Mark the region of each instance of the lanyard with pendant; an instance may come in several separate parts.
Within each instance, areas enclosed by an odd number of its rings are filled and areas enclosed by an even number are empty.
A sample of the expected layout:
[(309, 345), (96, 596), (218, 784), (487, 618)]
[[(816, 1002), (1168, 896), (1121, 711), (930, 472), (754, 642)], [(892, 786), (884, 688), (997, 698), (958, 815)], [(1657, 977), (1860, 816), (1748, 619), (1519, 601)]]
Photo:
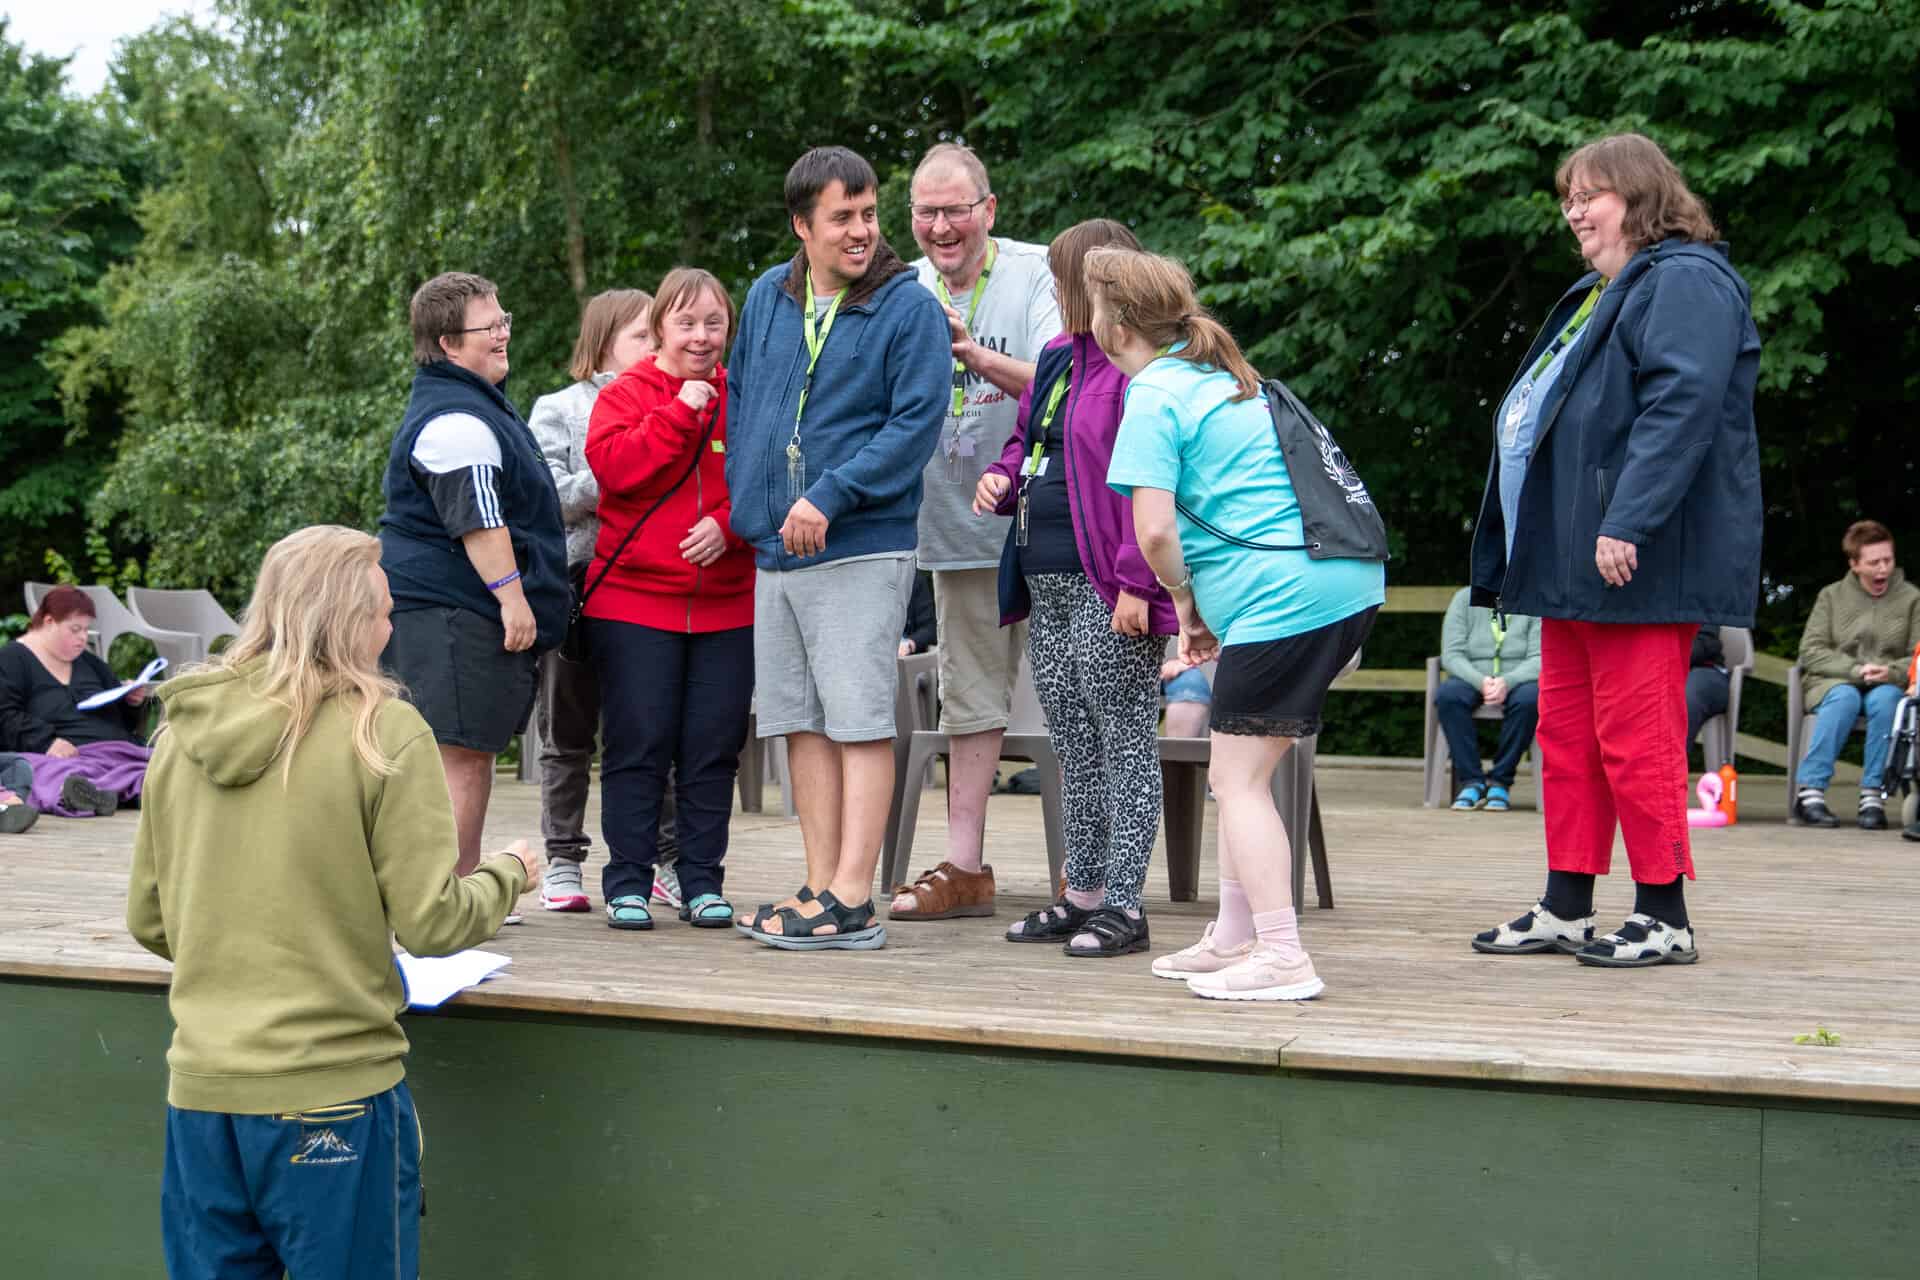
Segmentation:
[[(967, 369), (964, 363), (956, 358), (953, 363), (950, 419), (952, 426), (944, 446), (944, 451), (950, 460), (963, 456), (973, 456), (974, 441), (961, 435), (961, 416), (964, 406)], [(964, 323), (967, 333), (971, 335), (975, 316), (986, 289), (997, 258), (997, 243), (989, 238), (986, 256), (980, 273), (973, 286)], [(954, 304), (944, 278), (936, 274), (936, 293), (943, 306), (952, 308)]]
[(1495, 612), (1491, 615), (1489, 623), (1494, 642), (1493, 667), (1493, 675), (1498, 678), (1501, 673), (1501, 651), (1503, 647), (1506, 630), (1499, 613)]
[(796, 416), (786, 453), (788, 466), (788, 501), (790, 505), (803, 497), (807, 488), (807, 476), (805, 460), (801, 447), (801, 424), (817, 364), (835, 320), (838, 308), (849, 290), (844, 286), (834, 295), (816, 332), (817, 302), (809, 275), (806, 285), (807, 295), (803, 324), (803, 334), (809, 357), (796, 409)]
[(1537, 379), (1571, 343), (1590, 317), (1606, 285), (1604, 280), (1594, 286), (1567, 325), (1536, 361), (1509, 404), (1504, 424), (1503, 445), (1511, 447), (1516, 443), (1519, 426), (1525, 418)]
[(1067, 371), (1054, 385), (1049, 393), (1044, 413), (1029, 456), (1022, 467), (1015, 523), (1015, 546), (1026, 547), (1029, 541), (1028, 505), (1029, 499), (1028, 491), (1033, 479), (1044, 473), (1046, 465), (1045, 445), (1048, 432), (1060, 406), (1070, 389), (1073, 372), (1071, 362)]

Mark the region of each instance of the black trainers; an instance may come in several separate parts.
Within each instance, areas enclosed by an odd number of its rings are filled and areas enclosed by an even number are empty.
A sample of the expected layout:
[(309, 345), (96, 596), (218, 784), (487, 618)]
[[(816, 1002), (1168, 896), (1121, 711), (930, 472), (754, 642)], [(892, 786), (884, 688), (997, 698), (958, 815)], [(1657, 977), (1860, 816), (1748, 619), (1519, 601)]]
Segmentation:
[(1803, 792), (1796, 800), (1793, 807), (1793, 815), (1804, 825), (1826, 828), (1835, 828), (1838, 824), (1838, 820), (1827, 807), (1824, 796), (1817, 792)]
[(1857, 824), (1860, 829), (1872, 831), (1885, 831), (1888, 827), (1883, 797), (1878, 794), (1863, 794), (1860, 799), (1857, 815)]
[(76, 774), (69, 776), (62, 785), (61, 801), (66, 808), (77, 811), (90, 811), (96, 816), (105, 817), (114, 815), (118, 807), (118, 797), (116, 793), (100, 788), (84, 777)]

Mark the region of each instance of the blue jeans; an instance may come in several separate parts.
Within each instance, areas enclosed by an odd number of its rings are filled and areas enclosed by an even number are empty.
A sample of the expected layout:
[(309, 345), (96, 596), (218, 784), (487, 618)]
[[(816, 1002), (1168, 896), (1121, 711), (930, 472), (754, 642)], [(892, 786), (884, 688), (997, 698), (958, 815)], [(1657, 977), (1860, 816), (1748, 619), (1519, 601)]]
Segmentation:
[(33, 770), (30, 762), (18, 754), (0, 752), (0, 790), (10, 790), (17, 794), (23, 802), (30, 801), (32, 788)]
[(1530, 681), (1510, 687), (1505, 701), (1495, 758), (1490, 770), (1483, 774), (1476, 724), (1471, 714), (1483, 701), (1478, 688), (1464, 681), (1449, 677), (1440, 684), (1435, 696), (1436, 714), (1462, 785), (1485, 785), (1489, 780), (1504, 787), (1512, 786), (1520, 760), (1533, 739), (1538, 720), (1539, 683)]
[(1890, 684), (1875, 685), (1864, 693), (1853, 684), (1842, 684), (1826, 693), (1815, 712), (1815, 724), (1798, 771), (1798, 786), (1824, 791), (1830, 783), (1838, 754), (1863, 710), (1867, 719), (1865, 751), (1861, 785), (1862, 792), (1880, 789), (1889, 752), (1893, 715), (1903, 693), (1900, 687)]
[(279, 1280), (286, 1273), (303, 1280), (414, 1280), (419, 1274), (419, 1221), (421, 1214), (420, 1129), (405, 1082), (384, 1093), (354, 1102), (284, 1115), (233, 1114), (168, 1108), (162, 1198), (163, 1251), (170, 1280)]

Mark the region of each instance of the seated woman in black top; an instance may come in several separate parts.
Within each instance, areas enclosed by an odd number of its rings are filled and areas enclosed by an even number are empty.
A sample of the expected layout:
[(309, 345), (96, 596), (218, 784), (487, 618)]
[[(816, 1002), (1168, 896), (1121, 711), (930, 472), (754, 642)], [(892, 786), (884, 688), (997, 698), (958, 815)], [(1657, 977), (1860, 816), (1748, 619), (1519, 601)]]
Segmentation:
[(87, 634), (96, 614), (90, 599), (76, 587), (60, 586), (50, 591), (33, 614), (27, 634), (0, 648), (0, 751), (19, 752), (33, 767), (32, 802), (36, 808), (66, 816), (111, 815), (122, 802), (138, 798), (149, 753), (136, 739), (148, 690), (143, 686), (97, 709), (81, 710), (81, 701), (122, 684), (104, 661), (86, 650)]

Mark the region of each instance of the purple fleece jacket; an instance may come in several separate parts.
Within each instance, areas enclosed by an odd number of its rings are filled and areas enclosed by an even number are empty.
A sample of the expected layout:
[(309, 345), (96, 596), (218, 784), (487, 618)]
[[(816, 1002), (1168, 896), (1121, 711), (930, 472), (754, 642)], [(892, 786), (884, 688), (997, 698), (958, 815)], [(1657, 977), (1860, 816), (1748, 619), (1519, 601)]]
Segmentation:
[[(1012, 481), (995, 514), (1012, 514), (1016, 508), (1020, 471), (1028, 446), (1028, 430), (1036, 391), (1050, 391), (1057, 371), (1063, 375), (1069, 346), (1074, 379), (1063, 407), (1066, 417), (1064, 462), (1072, 524), (1080, 559), (1094, 588), (1110, 608), (1116, 605), (1122, 589), (1147, 601), (1153, 634), (1175, 634), (1179, 628), (1172, 598), (1158, 584), (1136, 541), (1131, 502), (1107, 486), (1106, 477), (1124, 408), (1127, 379), (1088, 334), (1060, 334), (1042, 349), (1035, 379), (1019, 399), (1016, 426), (999, 459), (985, 470)], [(1001, 617), (1004, 626), (1027, 617), (1027, 609), (1015, 609)]]

